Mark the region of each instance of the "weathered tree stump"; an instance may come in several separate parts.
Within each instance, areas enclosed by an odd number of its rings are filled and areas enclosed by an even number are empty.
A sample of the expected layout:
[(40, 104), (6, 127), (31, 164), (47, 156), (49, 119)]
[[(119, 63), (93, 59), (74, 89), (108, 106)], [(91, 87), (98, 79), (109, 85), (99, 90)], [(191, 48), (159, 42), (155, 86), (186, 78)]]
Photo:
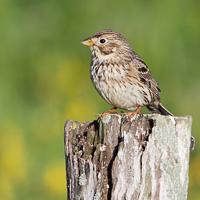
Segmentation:
[(121, 118), (121, 116), (116, 114), (106, 115), (102, 120), (91, 122), (85, 122), (81, 124), (70, 120), (67, 121), (65, 127), (65, 146), (68, 200), (80, 199), (89, 200), (107, 199), (118, 200), (185, 200), (187, 199), (188, 182), (189, 156), (192, 116), (178, 117), (155, 115), (146, 115), (142, 116), (136, 115), (132, 121), (125, 121), (125, 117)]

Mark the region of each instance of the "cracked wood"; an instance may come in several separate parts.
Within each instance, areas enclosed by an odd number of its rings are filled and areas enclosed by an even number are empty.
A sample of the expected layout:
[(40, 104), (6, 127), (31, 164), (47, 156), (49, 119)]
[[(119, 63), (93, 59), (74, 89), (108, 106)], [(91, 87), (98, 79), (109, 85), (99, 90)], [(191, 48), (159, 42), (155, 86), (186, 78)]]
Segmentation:
[(101, 120), (97, 121), (80, 123), (67, 120), (65, 127), (65, 148), (68, 196), (68, 200), (76, 199), (92, 200), (105, 199), (122, 200), (120, 199), (133, 200), (145, 200), (143, 199), (154, 200), (187, 199), (189, 158), (189, 154), (191, 131), (192, 118), (190, 116), (184, 117), (178, 117), (155, 115), (151, 115), (135, 116), (133, 121), (125, 121), (125, 117), (115, 114), (107, 115)]

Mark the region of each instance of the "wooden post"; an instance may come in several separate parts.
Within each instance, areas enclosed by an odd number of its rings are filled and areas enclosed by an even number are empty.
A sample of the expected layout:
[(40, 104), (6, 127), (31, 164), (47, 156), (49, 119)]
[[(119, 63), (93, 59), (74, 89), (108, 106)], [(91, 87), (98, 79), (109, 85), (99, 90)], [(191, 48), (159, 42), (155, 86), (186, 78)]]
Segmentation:
[(125, 119), (127, 118), (116, 114), (107, 115), (101, 120), (81, 123), (68, 120), (65, 126), (65, 147), (67, 180), (68, 200), (111, 200), (169, 200), (186, 200), (188, 187), (189, 154), (191, 133), (192, 116), (181, 117), (177, 117), (157, 115), (145, 115), (141, 116), (137, 115), (130, 121)]

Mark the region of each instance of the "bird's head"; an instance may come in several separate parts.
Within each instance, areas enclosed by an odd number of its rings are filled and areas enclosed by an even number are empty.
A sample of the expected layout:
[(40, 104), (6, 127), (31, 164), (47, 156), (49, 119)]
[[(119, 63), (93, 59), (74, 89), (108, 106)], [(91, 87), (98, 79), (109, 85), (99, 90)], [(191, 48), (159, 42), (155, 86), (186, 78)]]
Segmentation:
[(101, 59), (106, 59), (119, 56), (124, 53), (128, 54), (132, 52), (132, 49), (130, 45), (124, 37), (120, 34), (114, 31), (110, 30), (104, 30), (97, 33), (93, 36), (86, 39), (82, 41), (82, 44), (89, 46), (92, 52), (93, 56), (95, 56)]

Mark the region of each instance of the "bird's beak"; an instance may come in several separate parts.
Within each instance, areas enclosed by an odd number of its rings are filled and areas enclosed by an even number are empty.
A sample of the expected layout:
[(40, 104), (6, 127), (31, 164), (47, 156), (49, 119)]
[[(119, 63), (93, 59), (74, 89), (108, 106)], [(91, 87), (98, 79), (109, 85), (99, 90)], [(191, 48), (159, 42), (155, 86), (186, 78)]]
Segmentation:
[(93, 46), (94, 42), (89, 38), (86, 39), (81, 42), (81, 43), (89, 47)]

